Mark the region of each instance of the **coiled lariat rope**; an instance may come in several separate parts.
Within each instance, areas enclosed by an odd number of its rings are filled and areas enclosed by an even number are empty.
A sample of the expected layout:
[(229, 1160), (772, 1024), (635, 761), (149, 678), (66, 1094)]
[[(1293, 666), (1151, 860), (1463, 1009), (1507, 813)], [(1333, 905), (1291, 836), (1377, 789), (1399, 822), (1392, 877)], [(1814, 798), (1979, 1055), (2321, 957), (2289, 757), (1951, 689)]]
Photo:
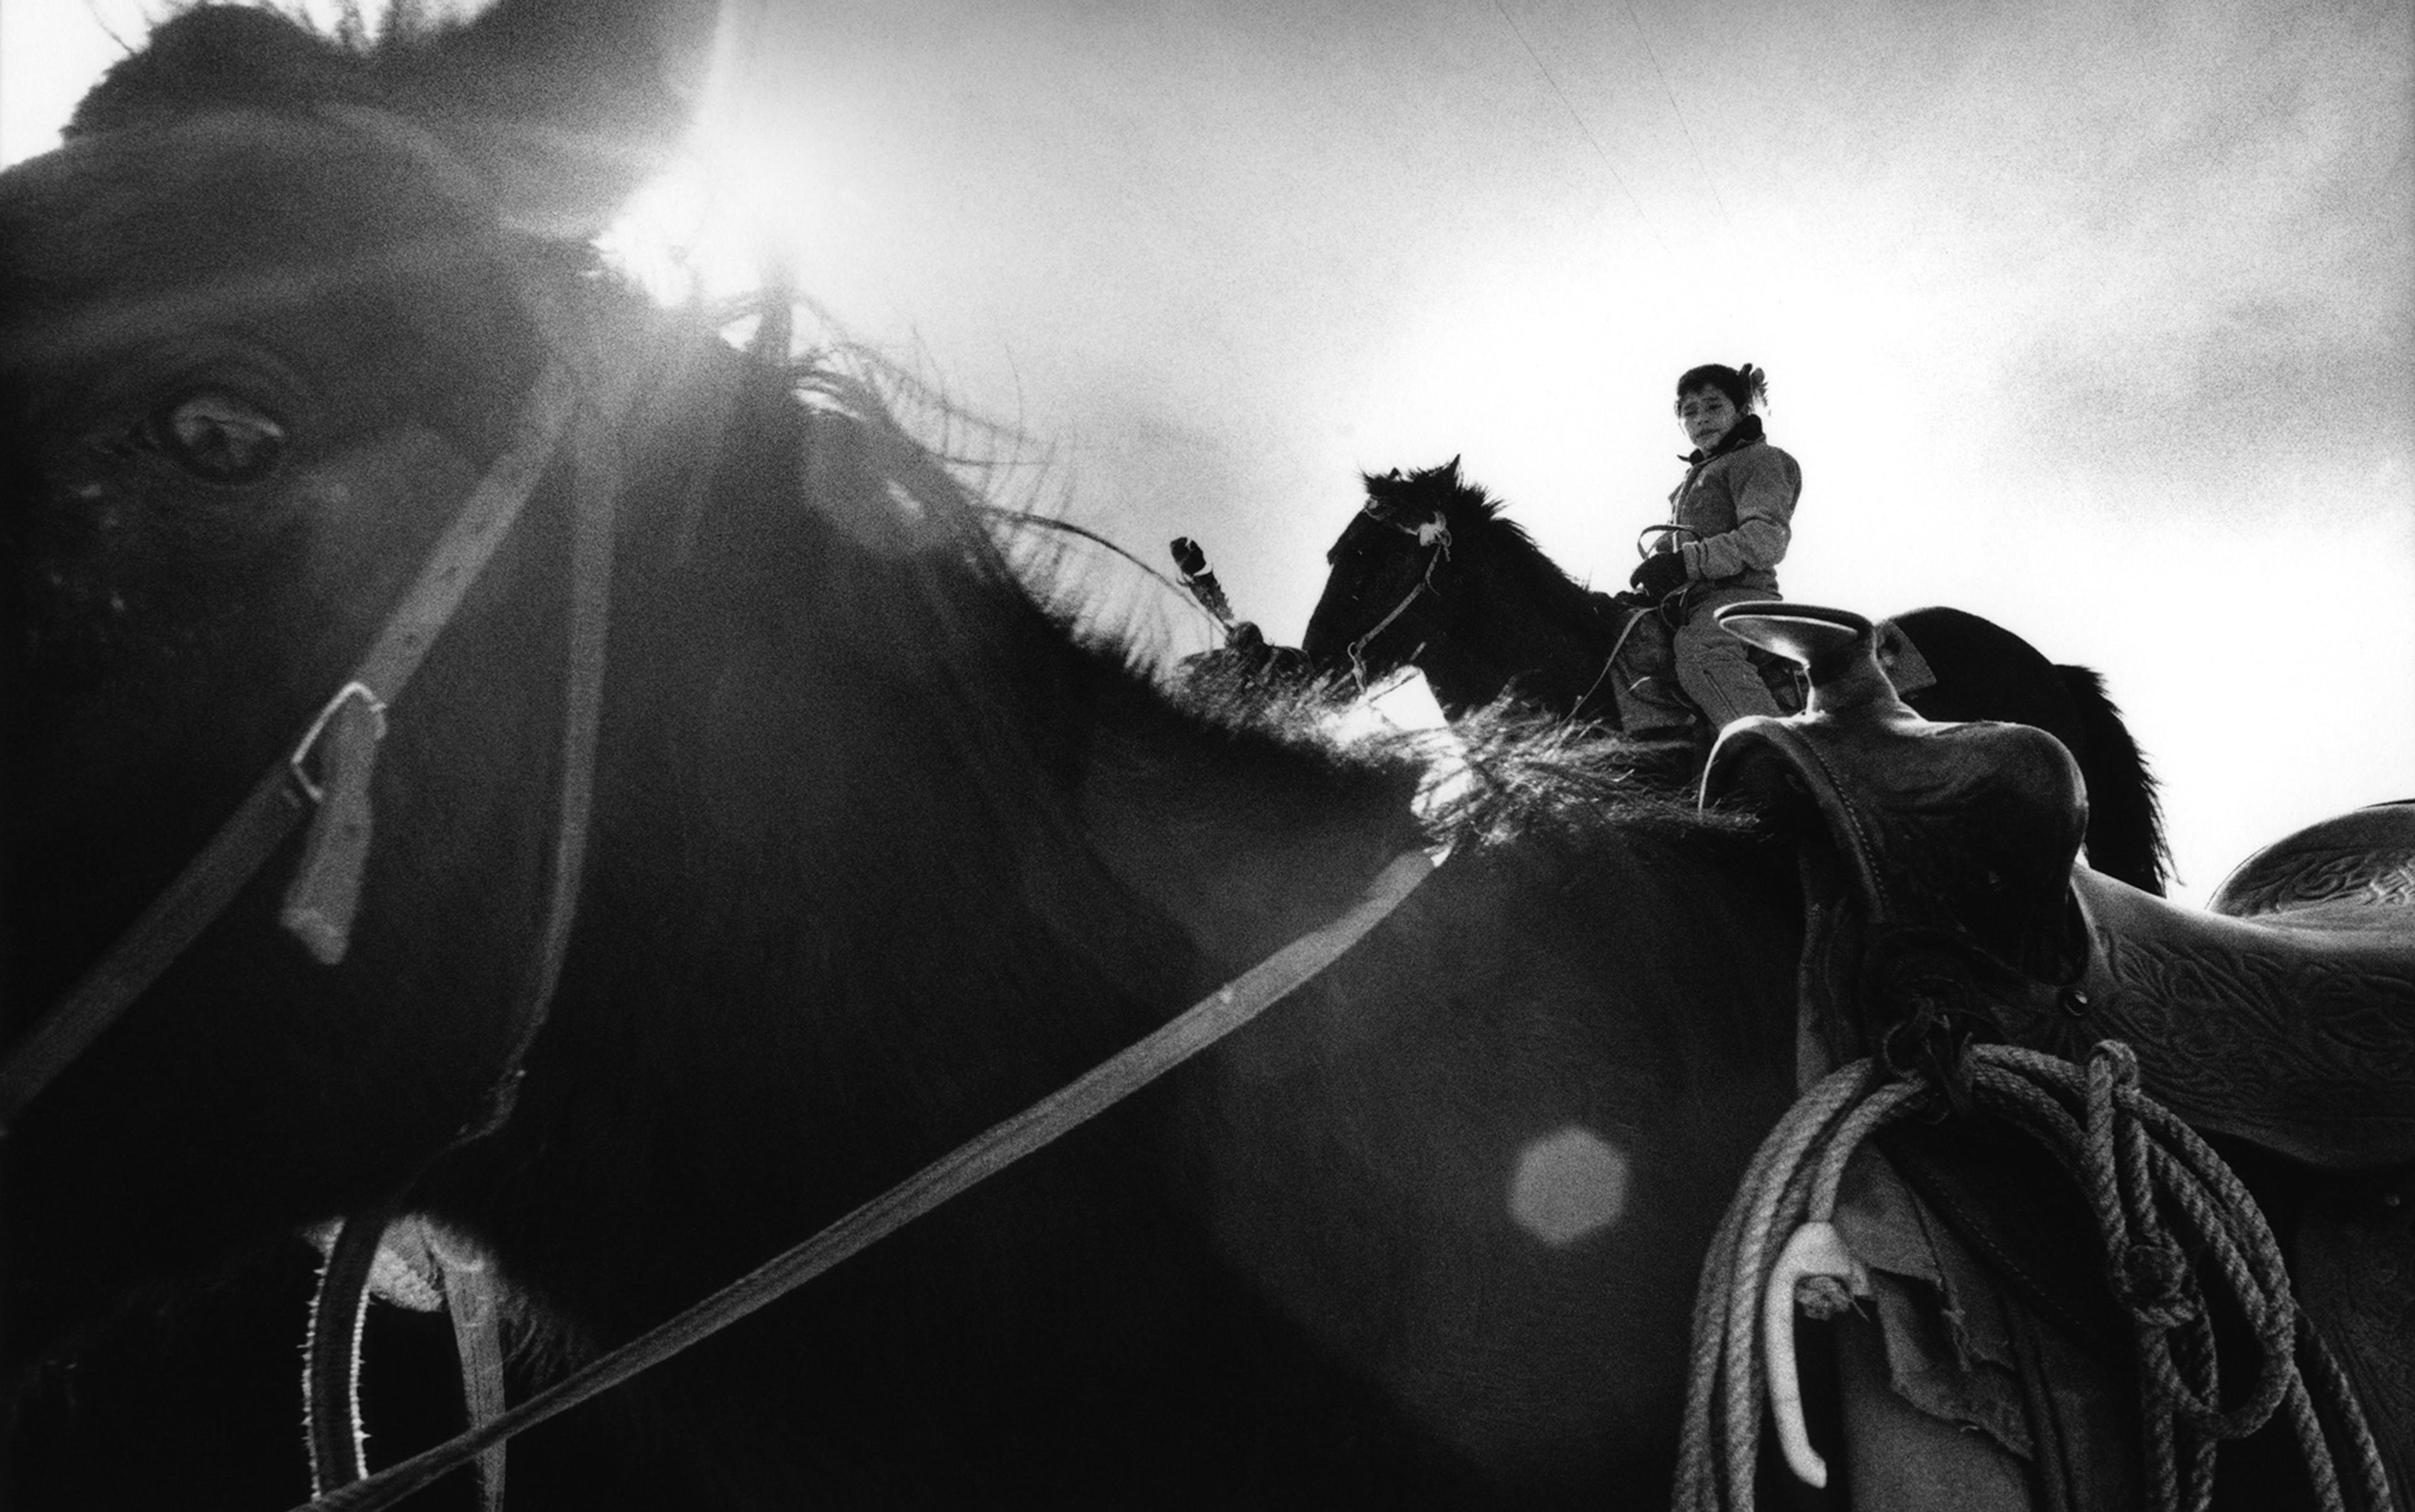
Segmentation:
[[(2393, 1505), (2380, 1451), (2343, 1370), (2296, 1306), (2279, 1248), (2262, 1214), (2233, 1173), (2193, 1130), (2139, 1087), (2137, 1058), (2126, 1043), (2100, 1042), (2085, 1066), (2003, 1044), (1970, 1044), (1954, 1070), (1976, 1108), (2001, 1117), (2039, 1142), (2082, 1184), (2100, 1232), (2112, 1292), (2133, 1321), (2150, 1482), (2157, 1512), (2203, 1512), (2210, 1503), (2218, 1442), (2253, 1434), (2286, 1406), (2319, 1507), (2343, 1512), (2347, 1506), (2315, 1399), (2350, 1448), (2365, 1509)], [(1750, 1512), (1765, 1389), (1796, 1468), (1817, 1483), (1825, 1469), (1799, 1438), (1801, 1416), (1787, 1330), (1795, 1306), (1829, 1318), (1852, 1304), (1846, 1285), (1859, 1271), (1836, 1245), (1830, 1264), (1799, 1262), (1799, 1252), (1835, 1243), (1831, 1221), (1844, 1168), (1862, 1142), (1892, 1120), (1946, 1106), (1946, 1092), (1924, 1077), (1892, 1081), (1868, 1058), (1831, 1072), (1800, 1099), (1758, 1151), (1715, 1238), (1697, 1296), (1688, 1396), (1674, 1498), (1678, 1512)], [(2221, 1403), (2209, 1287), (2215, 1286), (2253, 1334), (2258, 1374), (2244, 1400), (2226, 1409)], [(1764, 1325), (1785, 1379), (1771, 1374), (1758, 1347)], [(1767, 1298), (1775, 1274), (1795, 1295)]]

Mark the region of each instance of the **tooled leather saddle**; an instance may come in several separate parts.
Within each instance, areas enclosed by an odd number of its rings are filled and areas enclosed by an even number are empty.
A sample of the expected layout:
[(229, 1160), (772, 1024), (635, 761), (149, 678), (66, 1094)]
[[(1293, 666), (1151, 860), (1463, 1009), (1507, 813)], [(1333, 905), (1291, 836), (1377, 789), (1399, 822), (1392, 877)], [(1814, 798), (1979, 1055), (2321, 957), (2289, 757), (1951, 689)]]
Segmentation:
[[(1750, 801), (1796, 838), (1807, 913), (1801, 1055), (1807, 1080), (1845, 1060), (1874, 1054), (1896, 1069), (1945, 1070), (1961, 1042), (1994, 1040), (2079, 1060), (2097, 1040), (2122, 1040), (2137, 1053), (2143, 1087), (2192, 1126), (2288, 1173), (2299, 1195), (2288, 1258), (2302, 1305), (2342, 1361), (2378, 1433), (2402, 1504), (2415, 1478), (2415, 803), (2382, 804), (2319, 824), (2258, 854), (2226, 882), (2205, 913), (2180, 907), (2077, 865), (2087, 800), (2075, 762), (2054, 738), (2021, 725), (1928, 723), (1903, 704), (1876, 659), (1869, 621), (1842, 611), (1776, 602), (1732, 606), (1719, 616), (1732, 634), (1804, 665), (1812, 693), (1803, 715), (1740, 721), (1722, 734), (1703, 777), (1704, 801)], [(2018, 1248), (2001, 1229), (1973, 1238), (1983, 1256)]]

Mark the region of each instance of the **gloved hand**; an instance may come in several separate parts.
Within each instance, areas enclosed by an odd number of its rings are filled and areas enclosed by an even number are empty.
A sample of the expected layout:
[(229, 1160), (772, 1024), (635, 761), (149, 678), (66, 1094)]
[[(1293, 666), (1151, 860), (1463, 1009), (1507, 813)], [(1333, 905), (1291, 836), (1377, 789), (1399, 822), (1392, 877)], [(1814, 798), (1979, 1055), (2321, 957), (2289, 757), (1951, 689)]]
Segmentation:
[(1688, 579), (1683, 556), (1676, 552), (1659, 552), (1645, 557), (1630, 576), (1630, 584), (1655, 603), (1683, 587)]

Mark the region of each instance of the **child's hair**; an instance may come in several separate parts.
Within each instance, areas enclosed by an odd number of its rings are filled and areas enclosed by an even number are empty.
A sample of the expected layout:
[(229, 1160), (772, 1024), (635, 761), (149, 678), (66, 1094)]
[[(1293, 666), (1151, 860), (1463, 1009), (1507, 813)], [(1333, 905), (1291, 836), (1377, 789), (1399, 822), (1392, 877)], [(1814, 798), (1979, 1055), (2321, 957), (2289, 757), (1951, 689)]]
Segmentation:
[(1757, 403), (1767, 403), (1767, 382), (1765, 372), (1747, 362), (1739, 368), (1718, 365), (1704, 365), (1688, 369), (1676, 382), (1676, 399), (1680, 405), (1687, 395), (1707, 388), (1715, 389), (1728, 397), (1739, 412), (1753, 412)]

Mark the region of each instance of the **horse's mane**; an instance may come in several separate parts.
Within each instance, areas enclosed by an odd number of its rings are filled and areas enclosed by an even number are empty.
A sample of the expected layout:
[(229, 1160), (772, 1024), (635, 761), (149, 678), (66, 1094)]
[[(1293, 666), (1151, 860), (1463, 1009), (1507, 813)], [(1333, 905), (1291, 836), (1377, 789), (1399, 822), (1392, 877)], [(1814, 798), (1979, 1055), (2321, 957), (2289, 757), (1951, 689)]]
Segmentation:
[[(405, 88), (427, 88), (423, 75), (442, 48), (473, 32), (472, 18), (425, 0), (342, 1), (323, 24), (300, 7), (278, 0), (184, 0), (84, 95), (70, 119), (69, 136), (179, 113), (205, 101), (212, 108), (310, 111), (329, 104), (378, 104)], [(559, 47), (572, 46), (572, 57), (541, 85), (555, 102), (588, 77), (607, 81), (596, 86), (596, 103), (613, 104), (601, 90), (625, 91), (625, 76), (575, 67), (581, 39), (587, 52), (601, 52), (627, 40), (610, 29), (628, 17), (518, 8), (490, 34), (481, 50), (500, 53), (540, 52), (562, 62)], [(512, 75), (518, 104), (461, 90), (461, 104), (534, 115), (525, 69)], [(646, 103), (618, 100), (619, 111), (631, 116)]]
[[(1691, 757), (1668, 742), (1637, 742), (1612, 731), (1503, 704), (1457, 723), (1454, 746), (1440, 750), (1429, 732), (1413, 730), (1342, 738), (1334, 732), (1329, 691), (1320, 686), (1248, 686), (1184, 689), (1170, 700), (1191, 735), (1221, 748), (1225, 759), (1258, 769), (1272, 782), (1280, 770), (1312, 770), (1339, 794), (1358, 773), (1395, 799), (1403, 781), (1431, 790), (1441, 777), (1464, 771), (1454, 795), (1425, 808), (1426, 835), (1433, 842), (1494, 844), (1548, 833), (1580, 844), (1619, 832), (1685, 838), (1731, 856), (1767, 857), (1767, 832), (1750, 815), (1700, 809)], [(994, 580), (1029, 597), (1072, 639), (1120, 667), (1127, 681), (1148, 685), (1136, 695), (1154, 704), (1163, 694), (1147, 651), (1109, 623), (1077, 622), (1082, 581), (1059, 576), (1062, 560), (1019, 561), (1006, 568)], [(1483, 531), (1539, 588), (1582, 605), (1587, 591), (1556, 566), (1486, 489), (1452, 477), (1447, 505), (1452, 531)], [(908, 435), (890, 402), (886, 363), (877, 353), (851, 352), (873, 381), (851, 390), (881, 424)], [(902, 392), (923, 423), (962, 426), (969, 417), (938, 393), (910, 384)], [(996, 556), (995, 538), (982, 529), (979, 496), (964, 492), (955, 502), (982, 549)], [(811, 388), (830, 382), (826, 369), (799, 369), (798, 381)], [(1362, 513), (1350, 528), (1383, 527)], [(1448, 468), (1413, 474), (1420, 482)]]
[(1543, 551), (1522, 524), (1508, 516), (1509, 502), (1492, 495), (1484, 486), (1462, 477), (1457, 457), (1439, 466), (1383, 476), (1363, 475), (1372, 503), (1409, 520), (1439, 513), (1448, 526), (1454, 542), (1470, 542), (1515, 580), (1515, 590), (1527, 603), (1552, 610), (1587, 612), (1588, 589), (1567, 573)]
[(112, 64), (80, 101), (65, 132), (70, 138), (176, 117), (197, 108), (253, 109), (270, 112), (307, 112), (333, 106), (376, 107), (413, 83), (432, 51), (467, 22), (435, 14), (416, 0), (396, 0), (367, 10), (354, 0), (346, 0), (330, 28), (321, 29), (306, 15), (267, 5), (202, 0), (156, 27), (145, 46)]
[[(887, 643), (923, 645), (923, 660), (961, 701), (959, 720), (1001, 729), (1054, 700), (1016, 694), (1035, 678), (1071, 697), (1068, 716), (1110, 733), (1088, 741), (1083, 758), (1137, 769), (1166, 803), (1201, 805), (1200, 821), (1239, 819), (1272, 831), (1298, 824), (1304, 810), (1333, 818), (1352, 814), (1416, 834), (1407, 814), (1428, 763), (1412, 742), (1344, 739), (1334, 733), (1312, 696), (1182, 696), (1169, 690), (1157, 652), (1122, 617), (1094, 613), (1093, 576), (1078, 559), (1053, 553), (1010, 552), (983, 492), (997, 469), (982, 445), (1009, 433), (873, 351), (845, 345), (811, 352), (776, 369), (775, 381), (810, 411), (840, 417), (863, 442), (869, 501), (816, 497), (819, 507), (852, 513), (901, 503), (914, 514), (919, 546), (910, 555), (922, 592), (876, 602)], [(715, 468), (753, 463), (737, 437)], [(1202, 784), (1181, 780), (1212, 770), (1216, 780)], [(975, 740), (983, 750), (1006, 749), (1001, 742)]]
[[(777, 399), (845, 425), (863, 487), (833, 494), (774, 454), (789, 441), (768, 416), (731, 427), (707, 464), (715, 477), (789, 478), (817, 494), (846, 533), (892, 542), (919, 590), (871, 601), (880, 640), (938, 674), (968, 747), (1028, 716), (1034, 682), (1073, 688), (1077, 717), (1116, 723), (1125, 748), (1210, 752), (1218, 769), (1262, 790), (1251, 807), (1274, 826), (1304, 801), (1338, 812), (1402, 812), (1432, 763), (1417, 742), (1337, 739), (1304, 700), (1170, 698), (1151, 651), (1129, 626), (1089, 612), (1089, 595), (1068, 559), (1009, 553), (982, 501), (998, 468), (979, 444), (1011, 433), (959, 406), (940, 386), (844, 341), (802, 354), (766, 353), (749, 404)], [(327, 105), (368, 107), (419, 86), (420, 65), (459, 25), (428, 18), (412, 0), (392, 0), (373, 24), (354, 7), (325, 33), (268, 8), (201, 6), (160, 26), (147, 48), (118, 64), (78, 109), (72, 130), (90, 134), (234, 107), (307, 119)], [(1579, 746), (1552, 730), (1505, 718), (1469, 733), (1471, 782), (1459, 801), (1428, 816), (1443, 833), (1494, 836), (1609, 822), (1730, 833), (1727, 821), (1695, 819), (1646, 755), (1610, 741)], [(1582, 605), (1584, 592), (1482, 487), (1461, 479), (1455, 461), (1391, 480), (1402, 492), (1445, 513), (1456, 537), (1483, 541), (1543, 605)], [(522, 253), (549, 262), (548, 277), (577, 279), (597, 305), (648, 298), (585, 251), (527, 239)], [(463, 110), (514, 113), (506, 101), (461, 98)], [(1015, 740), (999, 747), (1051, 765)], [(695, 321), (695, 337), (718, 340), (708, 321)]]
[(1581, 842), (1613, 831), (1683, 840), (1731, 858), (1766, 861), (1778, 855), (1770, 831), (1748, 812), (1701, 808), (1696, 800), (1690, 756), (1664, 742), (1636, 742), (1619, 734), (1504, 704), (1468, 716), (1454, 726), (1470, 780), (1456, 800), (1440, 811), (1454, 836), (1492, 843), (1549, 834)]

